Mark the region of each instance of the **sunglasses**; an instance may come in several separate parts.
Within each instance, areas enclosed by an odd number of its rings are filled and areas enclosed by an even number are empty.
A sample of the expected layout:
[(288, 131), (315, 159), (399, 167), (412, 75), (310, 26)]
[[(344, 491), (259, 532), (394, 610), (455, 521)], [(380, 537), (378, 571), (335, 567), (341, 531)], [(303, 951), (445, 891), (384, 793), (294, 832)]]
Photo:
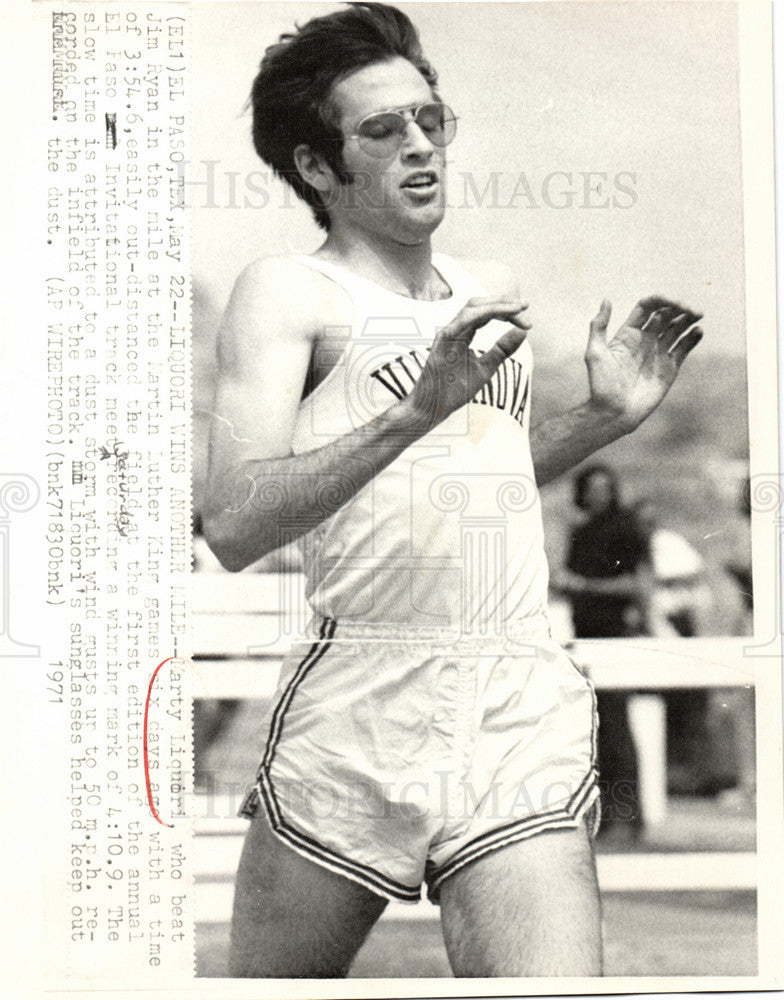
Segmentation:
[(440, 102), (430, 102), (404, 111), (391, 110), (372, 113), (364, 118), (359, 124), (355, 134), (346, 136), (347, 139), (356, 139), (361, 149), (370, 156), (384, 158), (394, 155), (402, 144), (406, 128), (412, 120), (434, 146), (445, 147), (455, 138), (457, 118), (448, 106)]

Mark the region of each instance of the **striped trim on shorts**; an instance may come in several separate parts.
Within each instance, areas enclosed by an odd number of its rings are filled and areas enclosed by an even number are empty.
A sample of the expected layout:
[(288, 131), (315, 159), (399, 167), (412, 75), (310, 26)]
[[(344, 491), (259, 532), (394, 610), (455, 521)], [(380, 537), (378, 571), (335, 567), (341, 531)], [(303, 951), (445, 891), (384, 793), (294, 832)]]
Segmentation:
[[(592, 685), (553, 640), (533, 645), (536, 653), (458, 655), (422, 644), (342, 639), (335, 619), (323, 619), (316, 639), (285, 661), (277, 701), (269, 717), (266, 746), (254, 786), (244, 800), (238, 814), (252, 819), (261, 803), (275, 835), (302, 856), (385, 897), (411, 903), (420, 900), (423, 880), (431, 900), (437, 903), (442, 882), (488, 853), (548, 830), (575, 828), (587, 819), (594, 833), (599, 816), (596, 762), (596, 707)], [(406, 801), (399, 794), (364, 802), (352, 813), (352, 796), (375, 783), (382, 788), (394, 785), (394, 771), (382, 772), (387, 784), (377, 778), (378, 760), (398, 759), (397, 732), (404, 741), (415, 723), (429, 732), (431, 702), (442, 707), (444, 692), (464, 715), (485, 711), (479, 691), (503, 703), (511, 691), (526, 708), (501, 723), (513, 765), (499, 763), (506, 805), (517, 779), (525, 792), (529, 778), (532, 795), (526, 815), (508, 820), (522, 809), (517, 804), (505, 815), (460, 814), (450, 805)], [(348, 803), (343, 815), (325, 820), (286, 799), (287, 782), (307, 791), (324, 774), (330, 775), (335, 760), (334, 796)], [(487, 774), (495, 774), (480, 726), (467, 746), (455, 747), (456, 761), (464, 761), (474, 806)], [(433, 676), (439, 684), (450, 670), (464, 673), (422, 704), (422, 720), (411, 702), (411, 687)], [(443, 757), (423, 753), (420, 770), (404, 774), (410, 785), (425, 784)], [(378, 730), (384, 738), (369, 750), (355, 736), (367, 732), (367, 716), (379, 717)], [(305, 691), (294, 713), (293, 733), (285, 729), (296, 694)], [(568, 790), (547, 807), (548, 791), (560, 785)], [(550, 786), (543, 784), (550, 768), (556, 777)], [(466, 687), (465, 676), (484, 674)], [(285, 755), (281, 766), (275, 764), (280, 751)], [(557, 717), (563, 700), (563, 720)]]

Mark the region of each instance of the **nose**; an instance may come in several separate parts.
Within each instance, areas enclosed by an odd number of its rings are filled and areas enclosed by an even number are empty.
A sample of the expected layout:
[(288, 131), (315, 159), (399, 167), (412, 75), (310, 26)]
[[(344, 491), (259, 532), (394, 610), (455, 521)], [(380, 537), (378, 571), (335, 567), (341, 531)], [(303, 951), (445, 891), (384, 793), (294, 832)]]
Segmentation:
[(406, 125), (403, 135), (402, 152), (404, 157), (416, 157), (431, 156), (436, 148), (413, 118), (405, 124)]

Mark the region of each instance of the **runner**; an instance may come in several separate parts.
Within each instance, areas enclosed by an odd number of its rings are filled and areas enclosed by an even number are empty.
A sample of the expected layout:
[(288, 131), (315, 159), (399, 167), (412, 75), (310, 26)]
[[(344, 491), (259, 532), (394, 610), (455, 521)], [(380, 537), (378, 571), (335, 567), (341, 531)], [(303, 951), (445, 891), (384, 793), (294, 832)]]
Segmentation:
[(583, 404), (539, 426), (530, 427), (531, 355), (524, 304), (507, 265), (433, 254), (430, 238), (445, 214), (445, 149), (456, 133), (456, 116), (442, 100), (410, 19), (389, 5), (362, 3), (310, 21), (267, 50), (252, 91), (253, 135), (257, 152), (310, 205), (326, 239), (316, 253), (255, 261), (239, 276), (222, 325), (204, 530), (222, 565), (236, 571), (294, 538), (300, 538), (313, 617), (310, 641), (294, 648), (284, 663), (256, 785), (242, 808), (251, 821), (237, 878), (232, 938), (232, 975), (250, 977), (341, 977), (390, 898), (415, 902), (424, 883), (440, 910), (447, 951), (456, 976), (591, 975), (601, 972), (600, 911), (590, 837), (597, 800), (593, 692), (549, 634), (546, 614), (547, 572), (536, 483), (548, 482), (602, 446), (633, 430), (660, 403), (701, 334), (696, 313), (658, 296), (642, 299), (612, 339), (607, 338), (611, 306), (605, 300), (591, 324), (587, 355), (590, 395)]

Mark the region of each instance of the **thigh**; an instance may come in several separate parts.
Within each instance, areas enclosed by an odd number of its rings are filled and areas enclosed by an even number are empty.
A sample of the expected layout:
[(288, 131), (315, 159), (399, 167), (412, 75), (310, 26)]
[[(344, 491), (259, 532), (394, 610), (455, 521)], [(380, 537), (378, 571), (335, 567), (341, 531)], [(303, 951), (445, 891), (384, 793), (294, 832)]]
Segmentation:
[(231, 939), (231, 975), (237, 977), (266, 978), (328, 978), (345, 976), (356, 953), (386, 905), (386, 900), (362, 886), (304, 858), (279, 841), (270, 828), (263, 811), (259, 810), (252, 821), (244, 845), (236, 880)]
[(441, 889), (441, 920), (450, 963), (456, 976), (580, 976), (601, 975), (602, 954), (600, 905), (593, 852), (585, 825), (572, 829), (547, 831), (497, 850), (464, 867), (443, 882)]

